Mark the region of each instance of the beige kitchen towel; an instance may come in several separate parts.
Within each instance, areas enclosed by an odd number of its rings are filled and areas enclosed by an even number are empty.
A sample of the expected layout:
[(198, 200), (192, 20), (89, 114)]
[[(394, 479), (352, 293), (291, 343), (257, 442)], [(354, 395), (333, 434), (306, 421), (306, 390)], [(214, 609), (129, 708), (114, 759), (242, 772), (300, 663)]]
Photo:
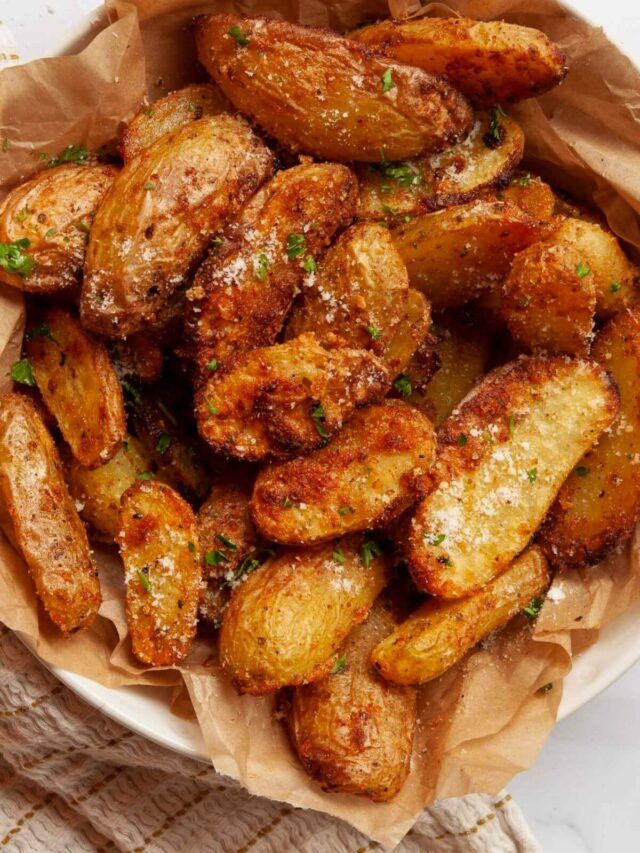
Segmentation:
[[(60, 853), (161, 851), (165, 853), (246, 853), (359, 853), (384, 849), (346, 824), (319, 812), (300, 810), (250, 795), (233, 781), (218, 775), (210, 765), (179, 756), (118, 725), (69, 691), (37, 661), (13, 633), (0, 624), (0, 850), (30, 853)], [(426, 810), (396, 850), (405, 853), (538, 853), (542, 848), (532, 837), (519, 808), (505, 791), (497, 797), (475, 795), (442, 801)]]

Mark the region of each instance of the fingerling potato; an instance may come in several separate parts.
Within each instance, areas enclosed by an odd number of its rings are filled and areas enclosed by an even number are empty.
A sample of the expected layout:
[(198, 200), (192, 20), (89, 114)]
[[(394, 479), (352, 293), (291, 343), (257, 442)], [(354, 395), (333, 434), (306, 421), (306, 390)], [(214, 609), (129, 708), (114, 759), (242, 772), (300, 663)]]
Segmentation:
[(418, 506), (409, 525), (406, 554), (417, 587), (441, 598), (460, 598), (474, 593), (498, 574), (528, 543), (573, 467), (616, 417), (619, 397), (609, 376), (593, 361), (563, 357), (526, 356), (496, 369), (482, 379), (454, 413), (442, 425), (439, 432), (439, 453), (429, 474), (431, 491)]
[(636, 524), (640, 519), (640, 310), (620, 312), (609, 321), (598, 335), (591, 354), (612, 376), (620, 392), (620, 410), (618, 418), (573, 470), (562, 487), (539, 536), (539, 541), (552, 564), (576, 568), (596, 562), (612, 547), (631, 535)]
[(139, 661), (153, 667), (175, 665), (185, 658), (191, 648), (196, 628), (198, 606), (202, 591), (202, 575), (196, 519), (189, 505), (170, 486), (154, 481), (136, 483), (122, 495), (119, 516), (118, 547), (125, 566), (126, 612), (133, 653)]
[(52, 622), (66, 635), (88, 628), (94, 620), (101, 602), (101, 594), (97, 571), (92, 559), (86, 532), (77, 512), (64, 480), (60, 460), (54, 444), (32, 403), (20, 394), (8, 393), (0, 396), (0, 492), (10, 517), (18, 547), (26, 563), (41, 601)]
[(0, 206), (0, 281), (18, 289), (34, 293), (58, 294), (76, 290), (80, 281), (88, 237), (95, 214), (109, 190), (118, 172), (117, 168), (111, 165), (92, 163), (86, 165), (66, 164), (38, 172), (35, 177), (12, 190)]
[(447, 147), (465, 137), (472, 123), (471, 110), (465, 99), (449, 85), (419, 70), (380, 58), (362, 46), (331, 31), (309, 28), (270, 18), (247, 18), (234, 14), (206, 16), (200, 19), (196, 36), (198, 56), (207, 71), (236, 108), (249, 117), (262, 129), (294, 152), (302, 152), (334, 161), (379, 161), (382, 151), (387, 160), (398, 160)]
[(273, 171), (272, 155), (241, 118), (223, 114), (202, 118), (161, 137), (123, 168), (96, 216), (86, 257), (81, 297), (81, 315), (84, 326), (108, 337), (123, 338), (154, 323), (166, 302), (184, 282), (219, 227), (236, 213)]
[(544, 593), (551, 581), (547, 562), (540, 549), (534, 545), (516, 559), (506, 570), (477, 592), (466, 598), (452, 601), (426, 600), (411, 616), (377, 644), (371, 653), (371, 661), (376, 671), (388, 681), (405, 685), (422, 684), (438, 677), (461, 660), (469, 650), (490, 633), (502, 627), (534, 598)]
[(391, 224), (399, 223), (406, 217), (471, 200), (488, 188), (502, 185), (507, 181), (522, 158), (524, 149), (524, 135), (517, 123), (504, 114), (495, 111), (477, 114), (471, 131), (464, 140), (440, 153), (423, 156), (404, 162), (360, 165), (357, 171), (360, 187), (358, 217), (364, 219), (385, 220)]
[(353, 173), (343, 165), (308, 163), (282, 171), (263, 187), (245, 208), (227, 248), (212, 254), (199, 270), (189, 294), (192, 306), (191, 323), (194, 332), (200, 369), (206, 373), (208, 364), (220, 370), (233, 355), (274, 343), (283, 326), (295, 295), (307, 274), (313, 275), (317, 258), (337, 229), (348, 224), (354, 216), (356, 201), (356, 182)]
[(194, 83), (172, 92), (141, 110), (124, 128), (120, 143), (120, 148), (124, 162), (129, 162), (163, 136), (205, 116), (216, 115), (225, 111), (226, 107), (225, 99), (214, 86), (204, 83)]
[(337, 661), (336, 653), (349, 632), (365, 619), (374, 601), (386, 582), (385, 560), (377, 547), (372, 549), (371, 541), (359, 536), (353, 536), (332, 543), (305, 549), (289, 549), (270, 559), (248, 576), (234, 591), (224, 615), (219, 638), (220, 661), (239, 693), (264, 694), (285, 686), (308, 683), (327, 676)]
[(420, 349), (424, 346), (428, 336), (431, 323), (431, 313), (430, 304), (422, 293), (410, 287), (407, 296), (406, 310), (395, 329), (387, 348), (382, 357), (389, 376), (394, 377), (401, 373)]
[(312, 450), (326, 443), (360, 407), (381, 398), (388, 385), (387, 373), (381, 361), (371, 353), (362, 350), (342, 348), (329, 351), (320, 346), (313, 334), (306, 334), (285, 343), (254, 350), (235, 359), (226, 372), (211, 374), (196, 394), (196, 416), (200, 433), (215, 451), (236, 458), (256, 462), (269, 457), (282, 458)]
[(398, 400), (388, 400), (358, 412), (329, 445), (303, 457), (263, 468), (257, 477), (251, 501), (251, 510), (257, 527), (266, 538), (285, 544), (310, 544), (331, 539), (352, 532), (382, 527), (405, 511), (417, 499), (419, 478), (430, 466), (435, 456), (435, 435), (431, 423), (413, 408)]
[(480, 21), (468, 18), (439, 18), (423, 17), (412, 20), (400, 21), (386, 20), (351, 33), (350, 37), (394, 60), (421, 68), (430, 73), (443, 76), (479, 108), (487, 108), (497, 103), (514, 102), (540, 95), (560, 83), (567, 72), (566, 58), (561, 49), (539, 30), (501, 21)]
[(525, 172), (516, 174), (507, 185), (497, 191), (491, 190), (487, 191), (487, 197), (514, 204), (526, 212), (537, 222), (549, 222), (555, 214), (556, 200), (552, 188), (538, 177)]
[(64, 438), (78, 462), (85, 467), (96, 467), (108, 461), (117, 451), (126, 433), (124, 406), (121, 388), (105, 346), (85, 333), (76, 318), (66, 310), (51, 308), (36, 315), (36, 322), (26, 333), (24, 350), (37, 385), (45, 403), (54, 416)]
[(375, 644), (393, 630), (396, 624), (388, 605), (378, 600), (366, 620), (349, 635), (342, 648), (340, 668), (320, 681), (294, 688), (287, 716), (288, 728), (295, 749), (306, 771), (326, 791), (363, 795), (377, 802), (388, 802), (398, 793), (407, 779), (417, 718), (417, 694), (414, 689), (384, 681), (371, 669), (370, 654)]

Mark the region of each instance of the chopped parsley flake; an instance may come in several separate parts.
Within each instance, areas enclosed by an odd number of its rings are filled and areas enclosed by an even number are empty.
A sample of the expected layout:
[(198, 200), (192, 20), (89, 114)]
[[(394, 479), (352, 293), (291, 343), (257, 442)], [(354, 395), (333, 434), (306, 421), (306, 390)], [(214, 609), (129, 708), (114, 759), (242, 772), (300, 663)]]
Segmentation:
[(159, 438), (156, 447), (156, 451), (160, 453), (160, 454), (164, 454), (170, 446), (172, 442), (172, 438), (168, 433), (163, 433)]
[(36, 384), (29, 361), (26, 359), (21, 359), (12, 364), (10, 372), (11, 377), (15, 382), (26, 385), (33, 388)]
[(353, 514), (355, 512), (354, 508), (349, 505), (343, 505), (345, 506), (341, 506), (338, 510), (338, 514), (342, 516), (345, 516), (349, 514)]
[(586, 277), (591, 271), (589, 267), (581, 260), (576, 266), (575, 271), (576, 275), (580, 278)]
[(214, 372), (217, 370), (218, 366), (218, 362), (216, 358), (212, 358), (206, 365), (206, 367), (210, 372)]
[(575, 468), (575, 473), (580, 477), (586, 477), (590, 471), (590, 468), (587, 466), (579, 466)]
[(303, 254), (305, 250), (306, 240), (304, 234), (292, 233), (287, 236), (286, 249), (286, 253), (289, 259), (293, 260)]
[(243, 47), (250, 43), (250, 38), (243, 34), (239, 26), (235, 25), (227, 30), (228, 35), (232, 36), (235, 40), (238, 46)]
[(283, 499), (282, 503), (282, 507), (285, 508), (290, 508), (295, 505), (294, 504), (293, 500), (289, 497), (288, 496)]
[(326, 418), (323, 406), (319, 404), (313, 408), (311, 412), (311, 416), (317, 431), (320, 436), (324, 438), (328, 437), (329, 433), (326, 428), (325, 423), (325, 418)]
[(360, 554), (362, 564), (365, 568), (369, 567), (373, 558), (382, 554), (382, 550), (379, 544), (374, 540), (367, 540), (363, 543)]
[(229, 562), (229, 558), (219, 550), (215, 549), (206, 552), (205, 557), (205, 561), (206, 565), (219, 565), (222, 563)]
[(530, 185), (531, 181), (531, 177), (529, 173), (526, 174), (515, 179), (512, 183), (525, 187)]
[(621, 288), (621, 284), (617, 282), (615, 282), (611, 284), (610, 289), (610, 293), (614, 293), (618, 292)]
[(529, 483), (533, 484), (536, 481), (538, 473), (536, 466), (526, 472), (527, 480), (528, 478)]
[(436, 535), (434, 534), (425, 534), (424, 538), (428, 545), (438, 546), (446, 539), (446, 534), (441, 533)]
[(261, 281), (265, 281), (267, 276), (268, 270), (271, 264), (267, 255), (262, 252), (258, 257), (257, 263), (255, 267), (255, 273), (257, 277)]
[(138, 577), (140, 582), (142, 586), (146, 592), (151, 592), (151, 584), (149, 579), (147, 575), (144, 571), (138, 571)]
[(541, 610), (544, 603), (544, 598), (540, 597), (534, 597), (527, 606), (523, 608), (523, 612), (532, 619), (537, 617)]
[(57, 234), (58, 232), (57, 228), (53, 227), (50, 227), (45, 233), (45, 239), (49, 239)]
[(302, 267), (306, 272), (311, 273), (316, 272), (317, 268), (316, 262), (312, 256), (308, 255), (302, 262)]
[(196, 550), (195, 543), (191, 541), (189, 541), (188, 544), (188, 549), (192, 554), (195, 553)]
[(215, 538), (224, 545), (231, 551), (237, 551), (237, 545), (231, 540), (222, 534), (215, 534)]
[(49, 168), (56, 166), (63, 163), (86, 163), (89, 153), (87, 149), (78, 145), (69, 145), (59, 154), (51, 158), (48, 163)]
[(550, 692), (553, 688), (553, 684), (550, 682), (541, 687), (539, 691), (539, 692), (543, 694)]
[(153, 479), (153, 473), (149, 471), (143, 471), (137, 475), (138, 480), (145, 482), (145, 481), (149, 481)]
[(25, 278), (30, 275), (35, 266), (35, 262), (33, 258), (24, 251), (30, 247), (30, 241), (26, 237), (15, 241), (4, 243), (0, 242), (0, 268), (10, 273), (15, 273)]
[(52, 335), (49, 325), (43, 323), (31, 329), (25, 336), (26, 340), (30, 341), (42, 337), (56, 344), (57, 342)]
[(9, 147), (9, 141), (7, 137), (3, 138), (2, 147), (2, 151), (6, 153), (8, 151)]
[(19, 222), (24, 222), (28, 216), (30, 212), (28, 208), (28, 207), (25, 206), (22, 210), (20, 210), (16, 217)]
[(371, 326), (367, 326), (367, 331), (373, 340), (378, 340), (382, 334), (382, 330), (376, 328)]
[[(414, 166), (409, 163), (396, 164), (386, 165), (382, 167), (384, 176), (394, 179), (402, 188), (416, 187), (422, 184), (423, 180)], [(392, 189), (389, 186), (389, 191)]]
[(153, 114), (153, 110), (151, 107), (147, 107), (142, 111), (145, 116), (150, 118)]
[(218, 414), (218, 410), (209, 400), (205, 398), (205, 402), (207, 407), (208, 412), (212, 415), (216, 415)]
[(509, 416), (508, 424), (509, 434), (511, 438), (513, 438), (515, 434), (515, 419), (513, 415)]
[(505, 129), (500, 120), (501, 117), (506, 117), (505, 113), (499, 105), (497, 105), (491, 108), (488, 132), (484, 134), (483, 141), (486, 147), (491, 148), (498, 148), (503, 141), (506, 135)]
[(143, 188), (146, 190), (151, 191), (155, 189), (156, 188), (156, 184), (154, 182), (148, 181), (143, 184)]
[(392, 81), (392, 73), (390, 68), (387, 68), (384, 72), (381, 77), (382, 86), (382, 90), (383, 94), (389, 91), (394, 88), (396, 84)]
[(342, 564), (344, 564), (346, 559), (344, 554), (340, 547), (336, 547), (333, 551), (333, 559)]
[(337, 659), (331, 671), (331, 675), (337, 674), (346, 667), (346, 654), (341, 654)]
[(394, 382), (394, 387), (396, 391), (402, 395), (400, 396), (407, 397), (412, 394), (412, 384), (409, 378), (404, 375), (400, 375)]
[(460, 433), (460, 434), (456, 442), (458, 446), (464, 446), (467, 444), (468, 438), (467, 440), (467, 435), (464, 433)]

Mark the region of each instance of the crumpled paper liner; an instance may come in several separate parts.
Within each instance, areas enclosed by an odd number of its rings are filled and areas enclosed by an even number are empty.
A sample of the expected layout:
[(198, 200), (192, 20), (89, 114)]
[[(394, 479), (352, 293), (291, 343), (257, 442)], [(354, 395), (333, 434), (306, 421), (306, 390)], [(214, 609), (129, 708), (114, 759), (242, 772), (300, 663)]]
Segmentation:
[[(273, 716), (274, 698), (239, 697), (219, 672), (212, 642), (201, 638), (181, 670), (146, 670), (131, 655), (123, 604), (123, 583), (118, 558), (106, 548), (96, 550), (105, 600), (92, 630), (66, 641), (57, 634), (38, 605), (27, 570), (7, 539), (0, 539), (0, 620), (27, 640), (44, 661), (114, 687), (133, 684), (174, 687), (174, 712), (189, 714), (189, 696), (215, 768), (239, 780), (252, 793), (327, 812), (345, 820), (378, 841), (393, 846), (406, 833), (423, 807), (434, 799), (481, 791), (495, 793), (517, 773), (531, 765), (555, 722), (562, 691), (562, 678), (570, 669), (572, 656), (596, 641), (599, 629), (640, 597), (640, 540), (636, 538), (598, 566), (558, 576), (535, 627), (521, 615), (501, 633), (486, 640), (461, 664), (421, 690), (418, 732), (408, 782), (391, 804), (380, 805), (349, 795), (324, 794), (306, 777), (290, 747), (282, 724)], [(267, 12), (301, 22), (344, 30), (385, 13), (384, 0), (242, 0), (197, 6), (187, 0), (136, 0), (132, 3), (114, 2), (108, 7), (110, 24), (80, 55), (40, 60), (0, 72), (0, 120), (10, 147), (0, 155), (0, 186), (5, 190), (38, 168), (37, 152), (53, 153), (74, 142), (95, 148), (114, 138), (120, 124), (138, 108), (146, 89), (151, 100), (186, 82), (200, 78), (188, 24), (194, 12), (235, 9), (248, 13)], [(597, 30), (562, 9), (554, 0), (458, 0), (453, 4), (458, 13), (485, 20), (495, 17), (540, 28), (562, 45), (570, 57), (571, 71), (561, 87), (538, 99), (509, 108), (526, 131), (526, 165), (569, 192), (600, 207), (612, 229), (634, 249), (640, 248), (640, 76), (629, 61)], [(9, 387), (8, 367), (18, 354), (25, 323), (21, 295), (5, 287), (0, 290), (0, 389)], [(389, 0), (395, 14), (416, 12), (420, 0)], [(418, 14), (456, 14), (452, 8), (435, 3)]]

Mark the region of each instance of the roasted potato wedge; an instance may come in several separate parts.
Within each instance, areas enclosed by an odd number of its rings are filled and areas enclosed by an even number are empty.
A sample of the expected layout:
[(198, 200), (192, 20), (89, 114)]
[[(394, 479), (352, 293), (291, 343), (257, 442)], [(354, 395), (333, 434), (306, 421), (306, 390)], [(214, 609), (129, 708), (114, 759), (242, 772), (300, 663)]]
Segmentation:
[(406, 316), (409, 286), (406, 269), (390, 236), (388, 229), (375, 223), (360, 223), (346, 230), (324, 257), (315, 273), (311, 273), (306, 281), (301, 301), (295, 308), (289, 321), (286, 334), (288, 338), (294, 338), (306, 332), (314, 332), (321, 345), (339, 345), (371, 350), (383, 359), (398, 326)]
[(501, 279), (508, 273), (514, 254), (547, 236), (546, 227), (535, 221), (521, 209), (507, 202), (480, 200), (424, 215), (394, 229), (392, 235), (396, 246), (407, 267), (410, 285), (423, 292), (437, 310), (459, 306), (479, 295), (489, 285)]
[(279, 172), (246, 206), (234, 231), (234, 237), (202, 265), (188, 296), (193, 305), (191, 322), (200, 369), (206, 373), (207, 365), (214, 365), (216, 370), (224, 367), (231, 357), (258, 347), (273, 344), (281, 330), (294, 297), (308, 273), (312, 276), (319, 253), (330, 242), (335, 230), (350, 223), (355, 211), (357, 190), (354, 174), (343, 165), (309, 163)]
[(119, 516), (118, 547), (125, 566), (126, 613), (134, 654), (139, 661), (150, 666), (171, 666), (180, 662), (188, 654), (195, 635), (198, 606), (202, 591), (202, 573), (196, 519), (189, 505), (169, 486), (156, 482), (137, 482), (122, 495)]
[(549, 352), (588, 355), (592, 343), (596, 298), (593, 276), (578, 248), (565, 241), (557, 243), (553, 240), (530, 246), (515, 256), (509, 275), (504, 282), (498, 309), (515, 341), (530, 350), (543, 349)]
[(20, 394), (8, 393), (0, 396), (0, 492), (11, 520), (16, 541), (34, 582), (38, 596), (51, 620), (66, 635), (88, 628), (96, 616), (101, 602), (101, 594), (97, 571), (92, 559), (86, 532), (64, 480), (60, 461), (54, 444), (32, 403)]
[(420, 476), (429, 468), (435, 456), (435, 435), (431, 422), (413, 408), (398, 400), (388, 400), (357, 412), (331, 444), (306, 456), (265, 467), (258, 475), (251, 500), (252, 515), (259, 530), (266, 538), (280, 543), (305, 545), (328, 540), (352, 532), (382, 527), (405, 511), (419, 496), (417, 487)]
[(555, 214), (556, 201), (553, 191), (550, 186), (538, 177), (524, 172), (515, 175), (509, 183), (498, 191), (489, 191), (486, 197), (514, 204), (530, 215), (536, 222), (550, 222)]
[(269, 457), (282, 458), (312, 450), (326, 443), (360, 407), (381, 398), (388, 385), (387, 373), (381, 361), (371, 353), (361, 350), (343, 348), (329, 351), (321, 347), (313, 334), (306, 334), (285, 343), (255, 350), (235, 359), (225, 373), (213, 373), (196, 393), (196, 416), (200, 433), (213, 449), (226, 455), (251, 461), (258, 461)]
[(238, 212), (241, 206), (273, 172), (273, 158), (269, 151), (242, 119), (224, 114), (202, 118), (163, 136), (132, 160), (120, 173), (95, 218), (85, 262), (81, 299), (81, 313), (84, 326), (108, 337), (123, 338), (155, 322), (167, 300), (179, 287), (202, 256), (209, 241), (224, 222)]
[(82, 467), (76, 460), (71, 460), (67, 468), (67, 480), (70, 492), (83, 519), (90, 524), (94, 531), (108, 542), (113, 542), (118, 534), (119, 526), (118, 516), (122, 494), (135, 483), (140, 475), (145, 477), (152, 472), (152, 460), (141, 443), (132, 436), (127, 436), (115, 455), (105, 464), (95, 468)]
[(45, 403), (54, 416), (64, 438), (78, 462), (85, 467), (96, 467), (106, 462), (117, 452), (126, 433), (124, 406), (121, 388), (105, 346), (84, 333), (76, 317), (63, 309), (52, 308), (37, 314), (36, 324), (27, 331), (24, 350), (31, 366), (33, 375)]
[(337, 670), (319, 682), (294, 688), (287, 716), (289, 730), (294, 747), (307, 773), (318, 782), (325, 791), (364, 795), (376, 802), (387, 802), (396, 795), (404, 783), (408, 774), (417, 717), (417, 694), (414, 689), (385, 682), (371, 670), (370, 651), (380, 640), (394, 630), (396, 623), (389, 608), (378, 600), (372, 609), (366, 621), (355, 629), (345, 641)]
[(224, 97), (214, 86), (204, 83), (196, 83), (172, 92), (141, 110), (123, 130), (120, 145), (123, 160), (128, 163), (163, 136), (205, 116), (213, 116), (225, 111), (227, 107)]
[(410, 287), (407, 296), (406, 312), (395, 329), (386, 351), (383, 355), (383, 360), (390, 377), (395, 377), (402, 372), (419, 350), (427, 345), (427, 340), (431, 323), (431, 315), (430, 304), (422, 293)]
[(270, 18), (247, 18), (234, 14), (201, 17), (196, 36), (198, 56), (207, 71), (236, 108), (249, 117), (263, 130), (293, 151), (299, 151), (330, 160), (377, 162), (382, 154), (389, 160), (399, 160), (428, 151), (442, 150), (465, 137), (472, 123), (472, 113), (465, 99), (449, 85), (419, 70), (380, 58), (362, 46), (327, 30), (313, 29)]
[(394, 60), (421, 68), (430, 73), (444, 76), (478, 108), (487, 108), (498, 103), (515, 102), (542, 94), (561, 82), (567, 72), (566, 57), (557, 45), (539, 30), (501, 21), (482, 21), (466, 18), (439, 18), (424, 17), (403, 21), (386, 20), (351, 33), (350, 37)]
[(160, 380), (163, 368), (163, 352), (157, 341), (157, 336), (150, 332), (142, 332), (132, 335), (125, 340), (114, 341), (110, 350), (112, 359), (120, 375), (131, 378), (138, 382), (145, 383), (153, 383)]
[(349, 632), (365, 619), (374, 601), (386, 582), (385, 559), (372, 541), (359, 536), (352, 536), (334, 543), (303, 549), (290, 549), (270, 559), (248, 576), (234, 591), (224, 616), (219, 638), (220, 661), (239, 692), (257, 695), (271, 692), (283, 686), (308, 683), (327, 676), (336, 663), (336, 653)]
[(533, 546), (516, 559), (505, 571), (477, 592), (462, 600), (450, 601), (427, 600), (404, 622), (385, 638), (373, 650), (370, 661), (381, 676), (389, 681), (405, 685), (422, 684), (438, 677), (461, 660), (468, 651), (490, 633), (502, 627), (534, 598), (544, 593), (551, 581), (547, 561), (538, 547)]
[(420, 157), (406, 162), (359, 166), (357, 171), (360, 187), (358, 215), (361, 219), (385, 220), (391, 224), (402, 222), (406, 217), (475, 199), (483, 190), (505, 184), (522, 158), (524, 149), (524, 135), (517, 123), (505, 115), (494, 112), (477, 114), (470, 133), (463, 141), (441, 153)]
[(552, 564), (577, 568), (597, 561), (613, 546), (630, 535), (640, 518), (640, 310), (617, 313), (598, 334), (591, 355), (613, 376), (620, 393), (620, 412), (618, 418), (574, 469), (562, 487), (539, 536), (539, 541)]
[(83, 165), (65, 164), (38, 172), (35, 177), (15, 188), (0, 205), (0, 281), (24, 291), (55, 294), (72, 291), (79, 286), (89, 232), (96, 212), (112, 185), (119, 170), (114, 166), (96, 163)]
[(616, 417), (619, 397), (609, 376), (593, 361), (563, 357), (531, 356), (508, 363), (485, 376), (455, 412), (442, 425), (439, 432), (439, 452), (429, 476), (431, 491), (418, 506), (410, 523), (406, 554), (417, 587), (445, 599), (470, 596), (499, 573), (529, 542), (570, 471)]

